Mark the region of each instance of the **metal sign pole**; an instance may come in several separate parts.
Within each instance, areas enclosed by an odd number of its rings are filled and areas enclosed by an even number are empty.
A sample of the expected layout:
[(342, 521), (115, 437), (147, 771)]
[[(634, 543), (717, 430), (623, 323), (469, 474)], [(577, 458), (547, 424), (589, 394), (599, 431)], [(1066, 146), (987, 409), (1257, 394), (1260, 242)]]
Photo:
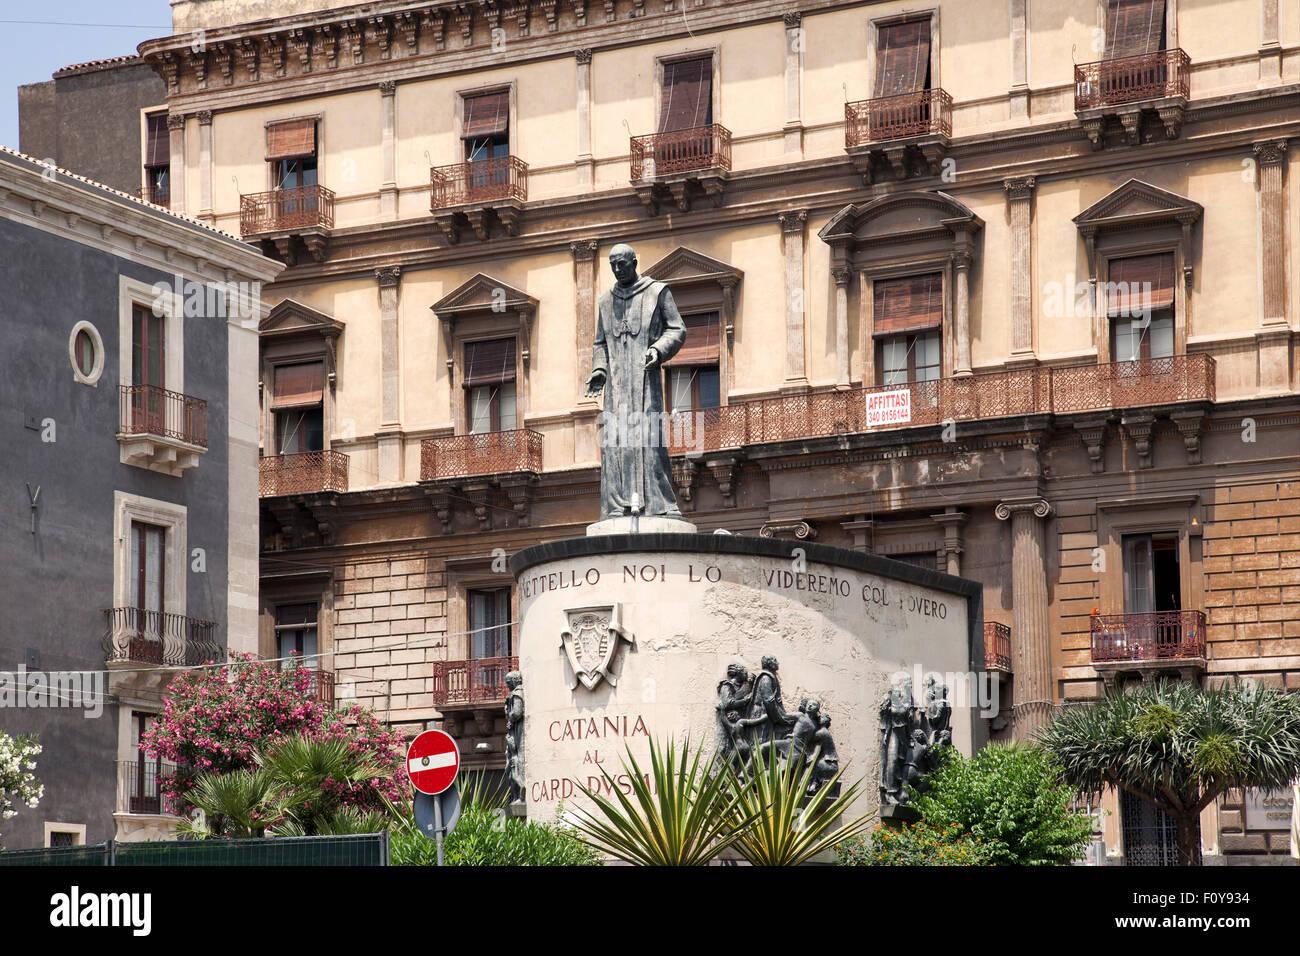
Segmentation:
[(440, 867), (444, 865), (443, 848), (443, 832), (442, 799), (440, 794), (433, 797), (435, 824), (435, 836), (437, 865)]

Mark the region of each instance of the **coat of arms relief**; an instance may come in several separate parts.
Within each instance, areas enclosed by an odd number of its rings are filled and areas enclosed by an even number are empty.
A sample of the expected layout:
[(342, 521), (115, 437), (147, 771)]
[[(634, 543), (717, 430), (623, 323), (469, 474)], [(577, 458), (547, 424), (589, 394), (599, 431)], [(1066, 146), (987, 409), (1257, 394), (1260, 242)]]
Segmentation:
[(568, 627), (561, 635), (561, 645), (567, 656), (571, 669), (570, 689), (575, 689), (579, 680), (589, 690), (594, 689), (603, 677), (611, 686), (617, 686), (617, 677), (611, 671), (621, 645), (635, 643), (632, 636), (621, 625), (621, 606), (616, 603), (612, 605), (566, 609)]

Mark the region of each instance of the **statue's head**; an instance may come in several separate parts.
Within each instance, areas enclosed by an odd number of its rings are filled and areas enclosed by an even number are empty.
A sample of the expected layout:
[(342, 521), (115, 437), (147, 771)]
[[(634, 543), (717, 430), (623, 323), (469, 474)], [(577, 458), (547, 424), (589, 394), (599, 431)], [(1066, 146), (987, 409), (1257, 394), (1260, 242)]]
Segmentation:
[(619, 243), (612, 248), (609, 255), (609, 259), (612, 271), (620, 284), (627, 285), (633, 283), (637, 278), (636, 266), (637, 262), (636, 254), (630, 245)]
[(514, 690), (521, 686), (523, 682), (521, 673), (518, 671), (512, 671), (505, 674), (504, 681), (510, 690)]
[(819, 700), (814, 699), (808, 701), (804, 709), (807, 716), (812, 720), (816, 722), (820, 713), (820, 704)]
[(737, 663), (732, 663), (727, 666), (727, 677), (732, 680), (737, 681), (742, 683), (748, 679), (748, 672), (744, 665)]
[(773, 655), (764, 655), (761, 660), (762, 667), (763, 669), (774, 673), (778, 671), (778, 661)]

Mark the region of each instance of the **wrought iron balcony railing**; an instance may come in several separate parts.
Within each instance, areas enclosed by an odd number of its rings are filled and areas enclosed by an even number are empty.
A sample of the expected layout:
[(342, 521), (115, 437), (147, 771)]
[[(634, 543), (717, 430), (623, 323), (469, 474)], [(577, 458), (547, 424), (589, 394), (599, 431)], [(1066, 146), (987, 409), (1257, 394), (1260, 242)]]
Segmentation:
[(169, 185), (151, 184), (148, 191), (148, 200), (156, 205), (169, 208), (170, 204), (170, 190)]
[(329, 671), (314, 669), (310, 673), (310, 683), (309, 688), (316, 700), (332, 709), (335, 702), (335, 691), (334, 674)]
[(263, 497), (331, 491), (344, 492), (348, 491), (348, 455), (332, 450), (312, 452), (262, 457), (259, 463), (259, 496)]
[(146, 757), (140, 760), (118, 761), (118, 797), (116, 805), (118, 811), (134, 814), (159, 814), (173, 812), (171, 807), (161, 793), (160, 780), (174, 774), (177, 766), (170, 762)]
[(421, 447), (421, 481), (515, 472), (542, 472), (543, 435), (532, 429), (516, 430), (444, 437), (424, 440)]
[(103, 642), (107, 662), (124, 662), (160, 666), (196, 666), (211, 662), (223, 662), (226, 657), (226, 647), (216, 641), (216, 623), (171, 613), (131, 607), (105, 608), (107, 627)]
[(431, 168), (431, 211), (436, 211), (458, 205), (516, 200), (522, 202), (527, 200), (528, 164), (517, 157), (508, 156)]
[(435, 662), (433, 673), (433, 702), (436, 707), (452, 704), (500, 703), (505, 701), (509, 694), (505, 681), (506, 674), (518, 668), (518, 657), (496, 657), (465, 660)]
[(1180, 610), (1176, 611), (1098, 615), (1091, 616), (1091, 655), (1094, 663), (1176, 659), (1204, 658), (1206, 653), (1206, 617), (1200, 610)]
[[(985, 373), (897, 385), (811, 393), (734, 403), (724, 407), (699, 410), (669, 417), (668, 442), (672, 454), (896, 428), (936, 425), (948, 420), (988, 419), (1029, 414), (1081, 412), (1215, 399), (1215, 370), (1212, 356), (1198, 354), (1143, 361), (1056, 368), (1045, 367)], [(885, 424), (869, 424), (868, 399), (906, 391), (911, 409), (907, 419)]]
[(717, 169), (725, 172), (731, 170), (731, 133), (724, 127), (717, 123), (681, 130), (632, 137), (630, 143), (630, 179), (634, 182), (652, 180), (660, 176), (676, 173)]
[(1007, 625), (995, 622), (986, 622), (984, 628), (985, 650), (985, 664), (987, 669), (1011, 672), (1012, 668), (1011, 647), (1011, 634), (1010, 629)]
[(176, 440), (200, 447), (207, 448), (208, 405), (206, 401), (149, 385), (121, 385), (120, 390), (119, 430), (122, 435), (152, 435)]
[(1173, 97), (1189, 98), (1190, 58), (1181, 48), (1075, 65), (1075, 111), (1081, 111)]
[(952, 97), (942, 89), (930, 89), (905, 94), (845, 103), (845, 147), (857, 147), (905, 138), (934, 134), (951, 135)]
[(315, 228), (332, 228), (334, 224), (335, 193), (331, 190), (318, 184), (288, 188), (240, 196), (240, 233), (245, 237), (269, 233)]

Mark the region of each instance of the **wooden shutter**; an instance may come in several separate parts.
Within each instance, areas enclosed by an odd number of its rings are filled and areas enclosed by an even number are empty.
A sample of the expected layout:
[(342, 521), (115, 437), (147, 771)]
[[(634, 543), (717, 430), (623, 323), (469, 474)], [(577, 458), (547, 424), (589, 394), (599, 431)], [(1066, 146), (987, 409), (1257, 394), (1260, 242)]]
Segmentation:
[(706, 126), (712, 123), (712, 56), (696, 58), (666, 63), (664, 67), (659, 126), (660, 133)]
[(686, 332), (685, 342), (673, 358), (664, 363), (664, 367), (679, 366), (716, 366), (719, 361), (719, 329), (717, 312), (684, 317)]
[(152, 167), (170, 165), (170, 137), (165, 114), (147, 115), (147, 132), (144, 165)]
[(462, 130), (462, 139), (471, 139), (498, 135), (507, 133), (509, 122), (509, 111), (508, 90), (465, 97)]
[(498, 384), (516, 381), (515, 339), (511, 338), (468, 343), (465, 347), (466, 360), (463, 387), (467, 388), (483, 385)]
[[(1172, 252), (1110, 260), (1108, 269), (1109, 291), (1107, 306), (1110, 315), (1139, 315), (1145, 311), (1171, 308), (1174, 301), (1174, 256)], [(1145, 283), (1150, 283), (1149, 299), (1145, 292)]]
[(941, 327), (943, 316), (943, 285), (941, 273), (891, 279), (877, 280), (873, 283), (873, 336), (880, 336), (923, 331)]
[(268, 127), (266, 160), (273, 161), (316, 156), (316, 121), (312, 119), (299, 119), (273, 123)]
[(876, 84), (873, 96), (877, 98), (915, 92), (928, 88), (927, 82), (930, 60), (930, 19), (920, 19), (878, 28)]
[(272, 409), (276, 410), (314, 406), (322, 404), (324, 388), (324, 362), (313, 362), (275, 367), (274, 373), (273, 398)]
[(1162, 42), (1165, 17), (1165, 0), (1110, 0), (1107, 11), (1106, 38), (1106, 59), (1146, 54), (1158, 51), (1164, 47)]

